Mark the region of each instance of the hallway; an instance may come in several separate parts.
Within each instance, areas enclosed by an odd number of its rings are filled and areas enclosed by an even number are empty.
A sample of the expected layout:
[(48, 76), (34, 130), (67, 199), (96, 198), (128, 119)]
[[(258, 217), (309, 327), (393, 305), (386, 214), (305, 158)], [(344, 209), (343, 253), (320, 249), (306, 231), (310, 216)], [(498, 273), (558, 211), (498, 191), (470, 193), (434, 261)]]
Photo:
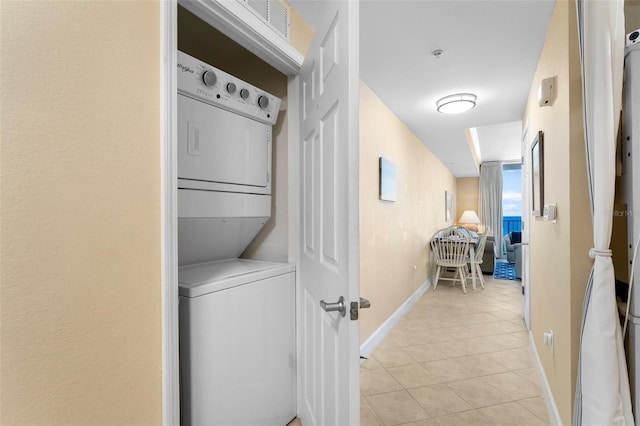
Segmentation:
[(435, 292), (430, 288), (388, 335), (361, 368), (361, 426), (412, 424), (418, 426), (455, 425), (543, 425), (549, 423), (530, 349), (528, 333), (521, 317), (522, 301), (520, 281), (495, 280), (486, 276), (486, 290), (468, 288), (468, 294), (464, 295), (460, 286), (451, 287), (449, 282), (442, 281)]

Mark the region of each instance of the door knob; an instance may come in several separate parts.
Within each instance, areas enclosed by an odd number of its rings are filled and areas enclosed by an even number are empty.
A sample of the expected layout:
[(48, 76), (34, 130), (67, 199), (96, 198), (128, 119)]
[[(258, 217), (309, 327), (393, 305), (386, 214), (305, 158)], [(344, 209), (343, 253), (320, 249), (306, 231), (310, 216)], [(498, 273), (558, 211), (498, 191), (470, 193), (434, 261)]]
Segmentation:
[(346, 306), (344, 297), (341, 295), (337, 302), (333, 303), (327, 303), (323, 300), (320, 301), (320, 305), (323, 310), (327, 312), (332, 312), (336, 311), (340, 313), (344, 317), (346, 313)]

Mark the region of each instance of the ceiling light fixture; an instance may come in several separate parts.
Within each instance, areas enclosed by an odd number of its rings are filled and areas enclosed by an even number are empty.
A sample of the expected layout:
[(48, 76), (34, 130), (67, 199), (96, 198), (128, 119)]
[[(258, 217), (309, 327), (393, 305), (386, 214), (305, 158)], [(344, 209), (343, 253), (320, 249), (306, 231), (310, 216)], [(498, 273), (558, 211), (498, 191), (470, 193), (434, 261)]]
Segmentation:
[(467, 111), (475, 107), (477, 98), (476, 95), (468, 93), (461, 93), (448, 96), (440, 99), (436, 102), (438, 111), (447, 114), (455, 114)]

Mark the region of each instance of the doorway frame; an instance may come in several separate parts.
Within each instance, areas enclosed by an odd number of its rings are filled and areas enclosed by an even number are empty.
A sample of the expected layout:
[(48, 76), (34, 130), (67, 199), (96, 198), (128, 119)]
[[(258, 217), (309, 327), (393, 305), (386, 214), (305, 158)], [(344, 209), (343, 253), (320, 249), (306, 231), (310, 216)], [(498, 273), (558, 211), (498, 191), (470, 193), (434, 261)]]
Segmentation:
[[(219, 0), (167, 0), (161, 2), (160, 19), (160, 161), (161, 183), (161, 273), (162, 319), (162, 412), (163, 424), (167, 426), (179, 424), (180, 417), (179, 366), (178, 280), (177, 227), (178, 212), (177, 193), (177, 132), (176, 128), (177, 118), (177, 8), (179, 4), (289, 77), (288, 109), (290, 113), (288, 120), (289, 138), (289, 162), (298, 153), (294, 142), (299, 136), (298, 110), (299, 100), (297, 91), (290, 91), (296, 85), (304, 56), (278, 35), (265, 23), (239, 3)], [(295, 162), (289, 165), (289, 189), (289, 218), (298, 217), (298, 195), (292, 193), (292, 188), (298, 184), (294, 178), (297, 168)], [(296, 247), (291, 247), (298, 239), (299, 226), (290, 219), (290, 258)]]
[(523, 318), (528, 331), (531, 332), (531, 296), (530, 263), (529, 259), (530, 255), (530, 236), (531, 218), (530, 214), (531, 206), (530, 168), (531, 168), (529, 152), (530, 147), (529, 134), (529, 120), (527, 119), (523, 126), (521, 139), (522, 159), (522, 202), (523, 206), (522, 219), (523, 224), (522, 235), (522, 277), (521, 277), (523, 289)]

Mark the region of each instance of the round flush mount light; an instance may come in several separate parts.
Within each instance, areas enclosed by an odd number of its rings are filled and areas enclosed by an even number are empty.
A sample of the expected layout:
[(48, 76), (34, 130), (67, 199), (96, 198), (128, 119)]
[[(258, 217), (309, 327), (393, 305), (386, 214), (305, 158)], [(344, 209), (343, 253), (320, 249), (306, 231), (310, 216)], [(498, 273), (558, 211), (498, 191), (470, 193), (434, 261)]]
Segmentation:
[(440, 99), (436, 102), (438, 111), (447, 114), (455, 114), (467, 111), (475, 107), (477, 98), (476, 95), (468, 93), (464, 93), (460, 94), (454, 94)]

